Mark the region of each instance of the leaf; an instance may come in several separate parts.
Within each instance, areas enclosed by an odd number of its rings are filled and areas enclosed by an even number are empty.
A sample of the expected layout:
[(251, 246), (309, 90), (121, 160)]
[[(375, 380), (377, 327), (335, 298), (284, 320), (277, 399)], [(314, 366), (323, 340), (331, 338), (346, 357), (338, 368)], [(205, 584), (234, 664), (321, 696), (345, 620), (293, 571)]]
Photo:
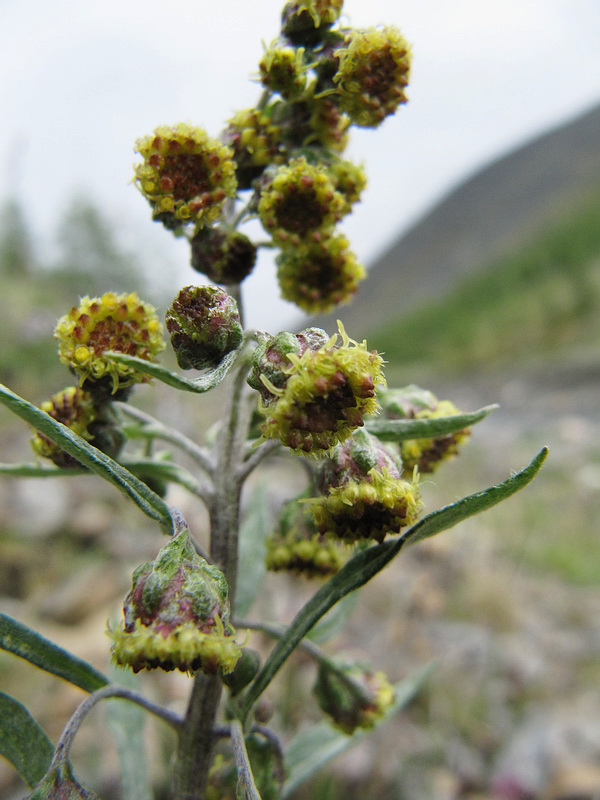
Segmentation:
[(540, 469), (547, 455), (547, 447), (539, 452), (530, 465), (501, 484), (472, 495), (432, 513), (412, 527), (402, 536), (368, 548), (351, 558), (340, 571), (325, 583), (297, 614), (285, 633), (274, 647), (246, 694), (243, 710), (244, 717), (248, 714), (251, 708), (300, 641), (324, 614), (344, 597), (366, 583), (395, 557), (404, 545), (427, 538), (453, 526), (459, 522), (496, 504), (507, 498), (529, 483)]
[(139, 372), (146, 374), (176, 389), (196, 393), (204, 393), (214, 388), (224, 379), (234, 363), (239, 352), (239, 348), (225, 356), (218, 366), (198, 378), (193, 380), (186, 378), (159, 365), (130, 355), (107, 351), (103, 355), (107, 358), (134, 368)]
[(411, 439), (432, 438), (449, 434), (466, 428), (482, 420), (492, 411), (499, 407), (494, 403), (474, 412), (430, 419), (406, 419), (392, 420), (376, 419), (367, 421), (365, 426), (369, 433), (373, 434), (383, 441), (401, 441)]
[(13, 766), (30, 787), (34, 787), (44, 776), (48, 770), (53, 756), (54, 748), (46, 734), (21, 703), (5, 693), (0, 692), (0, 752)]
[(174, 526), (169, 506), (156, 494), (130, 472), (62, 424), (56, 421), (48, 414), (14, 393), (0, 383), (0, 401), (14, 413), (23, 419), (76, 459), (91, 471), (111, 483), (130, 498), (147, 516), (159, 522), (171, 534)]
[[(164, 461), (155, 461), (147, 459), (122, 461), (121, 465), (134, 475), (142, 480), (153, 477), (181, 485), (195, 493), (199, 491), (200, 487), (192, 475), (184, 468), (172, 462)], [(41, 466), (33, 463), (5, 464), (0, 464), (0, 473), (15, 477), (51, 478), (90, 475), (90, 471), (82, 467), (74, 467), (62, 468)]]
[(358, 594), (353, 593), (348, 595), (334, 606), (312, 629), (307, 636), (310, 640), (316, 643), (322, 643), (327, 641), (334, 637), (341, 630), (345, 623), (352, 613), (356, 605), (358, 598)]
[[(120, 768), (121, 796), (122, 800), (151, 800), (152, 794), (150, 779), (150, 770), (147, 762), (144, 735), (146, 716), (143, 710), (135, 704), (121, 699), (105, 701), (105, 712), (108, 726), (116, 743)], [(138, 688), (138, 682), (133, 674), (127, 671), (113, 669), (117, 682), (127, 688), (134, 689)]]
[(42, 669), (66, 680), (87, 692), (92, 692), (108, 684), (108, 679), (91, 665), (53, 643), (31, 629), (7, 615), (0, 612), (0, 648), (20, 657)]
[(238, 571), (235, 607), (236, 615), (241, 617), (248, 612), (260, 587), (266, 571), (265, 562), (264, 540), (272, 529), (274, 523), (273, 514), (270, 510), (266, 483), (263, 481), (257, 485), (249, 500), (246, 514), (241, 525), (239, 541), (239, 561), (240, 567)]
[[(326, 722), (321, 722), (293, 738), (285, 750), (285, 761), (288, 777), (283, 787), (282, 796), (284, 800), (297, 788), (336, 756), (348, 749), (366, 736), (371, 731), (361, 730), (349, 736), (339, 731)], [(377, 727), (400, 711), (412, 700), (431, 673), (435, 662), (430, 662), (411, 676), (395, 685), (395, 701), (382, 719), (377, 722)]]

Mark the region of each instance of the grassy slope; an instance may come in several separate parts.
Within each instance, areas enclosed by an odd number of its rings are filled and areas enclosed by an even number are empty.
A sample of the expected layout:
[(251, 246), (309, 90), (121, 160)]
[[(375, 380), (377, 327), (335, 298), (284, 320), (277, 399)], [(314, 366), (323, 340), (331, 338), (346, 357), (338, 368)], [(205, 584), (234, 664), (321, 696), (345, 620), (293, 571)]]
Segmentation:
[(501, 366), (529, 355), (544, 354), (568, 347), (596, 343), (600, 337), (600, 190), (578, 208), (570, 210), (561, 223), (542, 233), (510, 257), (460, 281), (444, 298), (413, 310), (370, 334), (369, 344), (384, 352), (391, 363), (401, 360), (404, 366), (411, 363), (433, 363), (450, 371), (483, 366)]

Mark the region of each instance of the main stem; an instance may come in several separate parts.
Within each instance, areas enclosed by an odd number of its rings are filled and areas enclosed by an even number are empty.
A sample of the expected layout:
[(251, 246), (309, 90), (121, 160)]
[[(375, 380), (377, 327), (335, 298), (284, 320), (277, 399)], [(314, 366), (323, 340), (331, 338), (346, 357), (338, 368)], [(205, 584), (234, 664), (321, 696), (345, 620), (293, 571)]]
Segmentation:
[[(228, 581), (230, 602), (233, 608), (236, 587), (240, 512), (240, 500), (242, 481), (238, 475), (244, 455), (249, 416), (248, 404), (244, 402), (244, 389), (251, 351), (247, 344), (240, 356), (240, 362), (234, 377), (225, 425), (219, 437), (216, 468), (214, 474), (214, 495), (209, 508), (211, 527), (210, 557), (222, 569)], [(221, 677), (207, 675), (199, 672), (195, 677), (189, 704), (180, 734), (175, 773), (175, 800), (203, 800), (205, 787), (211, 760), (216, 716), (222, 691)]]

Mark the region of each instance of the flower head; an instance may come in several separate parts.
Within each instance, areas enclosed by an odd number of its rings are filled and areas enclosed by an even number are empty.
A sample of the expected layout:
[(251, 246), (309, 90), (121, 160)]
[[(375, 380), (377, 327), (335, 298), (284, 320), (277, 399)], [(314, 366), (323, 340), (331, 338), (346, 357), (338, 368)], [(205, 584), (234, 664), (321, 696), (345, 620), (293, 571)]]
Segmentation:
[(285, 157), (280, 126), (272, 120), (271, 113), (252, 108), (237, 112), (229, 121), (223, 135), (225, 142), (233, 149), (233, 156), (236, 166), (236, 173), (239, 189), (244, 190), (250, 188), (254, 180), (260, 176), (267, 165), (283, 163)]
[[(432, 393), (411, 384), (404, 388), (386, 392), (383, 400), (384, 416), (389, 419), (433, 419), (460, 414), (460, 410), (449, 400), (440, 400)], [(470, 436), (470, 429), (466, 428), (449, 434), (421, 439), (405, 440), (400, 443), (400, 451), (405, 473), (412, 473), (415, 467), (422, 473), (430, 473), (436, 470), (441, 463), (457, 455), (460, 447)]]
[[(90, 432), (89, 427), (97, 417), (97, 411), (91, 394), (78, 387), (71, 386), (55, 394), (41, 405), (41, 409), (47, 413), (54, 419), (68, 427), (72, 431), (88, 441), (92, 440), (93, 436)], [(68, 467), (79, 466), (77, 460), (68, 454), (57, 445), (39, 431), (31, 441), (32, 446), (37, 455), (49, 459), (59, 467)]]
[(337, 728), (350, 735), (358, 729), (371, 729), (385, 714), (394, 702), (394, 689), (383, 672), (375, 672), (358, 664), (340, 662), (335, 671), (325, 664), (320, 665), (316, 683), (313, 690), (320, 707), (332, 720)]
[(232, 151), (227, 146), (209, 137), (204, 130), (182, 123), (172, 127), (162, 126), (156, 128), (153, 134), (137, 141), (136, 148), (143, 158), (143, 162), (135, 167), (135, 178), (137, 186), (151, 204), (154, 218), (163, 222), (169, 227), (177, 227), (186, 223), (194, 223), (200, 228), (215, 221), (220, 215), (226, 199), (235, 196), (237, 187)]
[(389, 115), (394, 113), (400, 104), (408, 102), (404, 91), (408, 83), (410, 68), (410, 46), (395, 26), (354, 31), (347, 45), (338, 50), (339, 68), (333, 79), (339, 91), (341, 107), (350, 117), (354, 124), (365, 127), (376, 127)]
[(306, 76), (307, 68), (304, 62), (304, 48), (287, 47), (275, 44), (267, 48), (259, 64), (261, 84), (272, 91), (277, 92), (286, 100), (293, 100), (303, 93), (306, 85)]
[(171, 342), (177, 358), (178, 365), (183, 369), (203, 369), (217, 366), (227, 354), (239, 346), (243, 337), (243, 333), (236, 301), (223, 290), (212, 286), (187, 286), (182, 289), (167, 312), (166, 319), (166, 327), (171, 336)]
[(195, 235), (191, 242), (191, 265), (198, 272), (205, 274), (209, 279), (221, 284), (235, 284), (240, 283), (251, 274), (256, 262), (257, 251), (256, 247), (247, 236), (237, 231), (232, 231), (215, 226), (210, 228), (204, 228)]
[(59, 341), (59, 353), (61, 361), (79, 375), (82, 383), (87, 380), (92, 391), (92, 384), (107, 378), (112, 381), (113, 391), (120, 387), (126, 387), (134, 383), (147, 382), (148, 377), (134, 368), (123, 364), (118, 364), (105, 356), (106, 351), (113, 351), (152, 361), (165, 347), (162, 326), (152, 306), (141, 301), (135, 293), (118, 295), (108, 292), (97, 298), (83, 297), (80, 303), (58, 321), (55, 334)]
[(338, 540), (330, 539), (319, 535), (312, 520), (309, 509), (300, 496), (283, 505), (279, 520), (278, 529), (265, 540), (267, 569), (274, 571), (287, 571), (304, 575), (310, 578), (321, 578), (333, 575), (343, 566), (350, 553), (350, 549)]
[(364, 168), (360, 165), (355, 164), (350, 161), (342, 159), (337, 159), (328, 166), (329, 173), (332, 178), (335, 187), (345, 198), (347, 205), (347, 211), (349, 212), (354, 204), (360, 201), (361, 195), (366, 186), (367, 182), (366, 174)]
[(355, 542), (366, 539), (374, 539), (381, 543), (387, 534), (398, 534), (402, 528), (415, 522), (421, 507), (417, 483), (402, 479), (399, 462), (392, 452), (376, 439), (363, 431), (357, 431), (349, 441), (337, 447), (330, 458), (324, 462), (321, 472), (321, 487), (324, 494), (309, 501), (316, 528), (321, 534)]
[(364, 268), (356, 259), (349, 247), (347, 239), (341, 235), (326, 238), (318, 243), (313, 243), (296, 250), (284, 250), (277, 258), (279, 284), (283, 298), (292, 302), (309, 313), (324, 313), (343, 303), (349, 302), (355, 294), (359, 283), (366, 275)]
[(155, 561), (140, 566), (133, 574), (132, 588), (124, 603), (124, 626), (118, 630), (110, 630), (109, 634), (113, 641), (113, 659), (118, 664), (131, 667), (135, 671), (157, 668), (192, 672), (201, 670), (207, 673), (230, 673), (234, 668), (242, 651), (234, 640), (235, 632), (229, 621), (228, 585), (224, 575), (217, 567), (210, 565), (196, 553), (188, 531), (184, 529), (173, 537), (160, 551)]
[(326, 168), (308, 163), (304, 156), (290, 161), (288, 165), (279, 168), (271, 181), (262, 192), (258, 207), (259, 216), (264, 227), (282, 247), (288, 246), (295, 247), (306, 241), (319, 241), (324, 234), (328, 234), (344, 213), (345, 203), (343, 196), (336, 190)]
[(377, 387), (386, 385), (382, 370), (383, 361), (376, 351), (368, 351), (365, 342), (359, 344), (349, 338), (339, 322), (342, 344), (337, 345), (337, 334), (316, 349), (306, 348), (300, 355), (290, 352), (287, 356), (289, 364), (279, 367), (283, 377), (282, 386), (275, 385), (263, 374), (261, 379), (270, 397), (266, 403), (261, 397), (259, 409), (266, 419), (261, 428), (264, 438), (276, 438), (299, 454), (316, 455), (329, 450), (352, 435), (353, 431), (364, 424), (364, 417), (375, 412), (379, 408), (375, 397)]

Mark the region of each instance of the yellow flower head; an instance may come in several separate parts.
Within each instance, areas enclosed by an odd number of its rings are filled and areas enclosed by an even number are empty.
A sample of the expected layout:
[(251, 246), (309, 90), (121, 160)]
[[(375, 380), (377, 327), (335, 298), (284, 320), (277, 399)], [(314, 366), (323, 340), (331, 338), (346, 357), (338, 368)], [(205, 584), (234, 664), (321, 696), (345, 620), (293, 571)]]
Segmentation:
[(339, 68), (333, 79), (339, 92), (341, 108), (348, 114), (353, 124), (365, 127), (376, 127), (389, 115), (394, 113), (400, 104), (407, 102), (405, 91), (409, 78), (411, 59), (410, 46), (395, 25), (354, 31), (350, 37), (348, 45), (336, 51), (339, 58)]
[(115, 363), (104, 355), (109, 350), (131, 355), (150, 361), (165, 348), (162, 326), (152, 306), (141, 301), (135, 293), (117, 295), (111, 291), (97, 298), (84, 297), (76, 307), (58, 321), (55, 334), (59, 341), (59, 353), (61, 361), (72, 368), (79, 376), (82, 383), (87, 380), (93, 383), (107, 378), (112, 381), (113, 391), (140, 382), (148, 382), (148, 377), (134, 368)]
[[(88, 441), (93, 440), (93, 435), (89, 430), (89, 426), (95, 421), (97, 414), (92, 395), (78, 387), (71, 386), (56, 394), (41, 405), (41, 409), (47, 413), (54, 419), (68, 427), (72, 431)], [(44, 458), (48, 458), (59, 467), (67, 467), (80, 466), (77, 461), (44, 435), (38, 432), (31, 441), (32, 446), (36, 454)]]
[(266, 538), (266, 567), (272, 571), (287, 571), (303, 575), (309, 578), (324, 578), (335, 574), (343, 565), (352, 551), (346, 545), (338, 540), (328, 539), (317, 534), (309, 509), (300, 497), (285, 503), (280, 514), (278, 529)]
[(347, 239), (342, 235), (325, 238), (322, 242), (309, 244), (303, 248), (283, 251), (276, 259), (278, 267), (277, 273), (282, 296), (286, 300), (293, 302), (308, 313), (324, 313), (352, 299), (360, 283), (366, 275), (364, 267), (359, 264), (351, 250)]
[(320, 241), (324, 234), (328, 234), (345, 212), (346, 204), (342, 194), (337, 191), (325, 167), (309, 164), (303, 156), (292, 160), (289, 164), (278, 169), (272, 180), (262, 192), (258, 207), (259, 216), (264, 227), (281, 247), (296, 247), (304, 242)]
[(261, 428), (264, 438), (275, 438), (299, 454), (319, 455), (351, 436), (353, 431), (364, 424), (364, 417), (377, 411), (378, 405), (375, 395), (377, 388), (386, 385), (382, 370), (383, 360), (375, 351), (368, 351), (365, 341), (359, 344), (348, 337), (342, 325), (338, 322), (342, 346), (337, 345), (337, 334), (315, 349), (307, 348), (300, 355), (290, 352), (287, 356), (288, 365), (279, 368), (285, 378), (283, 386), (276, 386), (263, 375), (262, 381), (272, 400), (259, 399), (259, 409), (266, 419)]
[(219, 141), (209, 138), (204, 130), (182, 123), (172, 127), (162, 126), (156, 128), (153, 134), (137, 140), (136, 149), (145, 160), (135, 167), (135, 180), (138, 187), (151, 204), (154, 218), (161, 221), (169, 228), (175, 228), (186, 223), (193, 223), (200, 228), (215, 221), (220, 215), (226, 199), (235, 197), (237, 186), (232, 151)]
[(132, 588), (124, 603), (124, 619), (123, 628), (108, 631), (113, 643), (113, 659), (119, 665), (131, 667), (134, 672), (144, 669), (178, 670), (189, 672), (201, 670), (207, 673), (221, 672), (225, 674), (232, 672), (241, 654), (241, 648), (235, 641), (235, 631), (229, 621), (228, 585), (223, 574), (217, 567), (208, 564), (196, 551), (187, 530), (183, 530), (175, 536), (162, 548), (154, 562), (142, 565), (133, 573)]
[(285, 157), (280, 126), (272, 121), (270, 116), (267, 112), (251, 108), (237, 112), (229, 121), (224, 133), (224, 140), (232, 148), (236, 169), (236, 176), (239, 190), (243, 190), (251, 188), (253, 181), (261, 175), (267, 165), (283, 163)]
[(349, 541), (359, 541), (363, 539), (374, 539), (379, 542), (383, 541), (386, 535), (398, 534), (402, 528), (413, 524), (417, 519), (421, 506), (417, 484), (409, 482), (395, 475), (387, 468), (373, 467), (364, 478), (351, 478), (341, 485), (330, 487), (326, 494), (311, 501), (311, 509), (317, 530), (323, 534), (337, 537)]
[[(405, 471), (410, 473), (416, 467), (420, 473), (433, 473), (441, 463), (457, 455), (461, 445), (465, 443), (470, 435), (469, 428), (452, 433), (432, 438), (413, 440), (406, 440), (401, 443), (400, 449)], [(418, 411), (414, 416), (415, 419), (433, 419), (462, 413), (450, 400), (437, 401), (435, 408)]]
[(307, 68), (304, 62), (304, 48), (287, 47), (275, 44), (267, 48), (259, 64), (260, 78), (262, 85), (274, 92), (278, 92), (285, 100), (292, 100), (302, 94), (306, 86), (306, 76)]
[[(383, 416), (389, 419), (432, 419), (460, 414), (460, 410), (449, 400), (440, 400), (431, 392), (412, 384), (405, 387), (384, 392), (380, 398), (383, 410)], [(470, 429), (466, 428), (446, 435), (421, 439), (402, 441), (399, 446), (405, 474), (412, 474), (415, 468), (421, 473), (433, 473), (440, 464), (456, 455), (470, 435)]]

